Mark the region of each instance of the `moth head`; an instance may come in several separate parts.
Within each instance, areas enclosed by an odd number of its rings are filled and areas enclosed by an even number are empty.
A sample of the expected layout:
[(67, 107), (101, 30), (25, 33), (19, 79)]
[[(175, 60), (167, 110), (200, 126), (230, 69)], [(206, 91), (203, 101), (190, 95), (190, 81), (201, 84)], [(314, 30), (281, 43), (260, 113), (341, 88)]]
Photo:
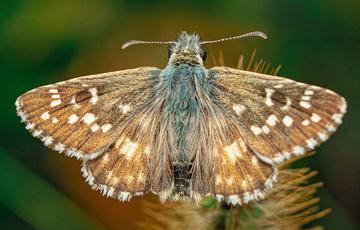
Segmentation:
[(126, 47), (137, 44), (169, 44), (169, 64), (178, 65), (183, 63), (193, 65), (202, 65), (205, 60), (207, 56), (207, 52), (203, 46), (205, 44), (209, 44), (242, 38), (244, 37), (257, 36), (266, 39), (267, 35), (262, 32), (256, 31), (236, 36), (207, 41), (201, 41), (200, 37), (196, 34), (189, 34), (183, 31), (181, 32), (176, 41), (149, 41), (135, 40), (131, 40), (127, 42), (122, 45), (122, 49), (128, 48)]
[(201, 43), (200, 37), (196, 34), (189, 34), (185, 32), (181, 32), (176, 42), (169, 45), (169, 63), (177, 65), (182, 63), (194, 65), (202, 65), (206, 59), (207, 53)]

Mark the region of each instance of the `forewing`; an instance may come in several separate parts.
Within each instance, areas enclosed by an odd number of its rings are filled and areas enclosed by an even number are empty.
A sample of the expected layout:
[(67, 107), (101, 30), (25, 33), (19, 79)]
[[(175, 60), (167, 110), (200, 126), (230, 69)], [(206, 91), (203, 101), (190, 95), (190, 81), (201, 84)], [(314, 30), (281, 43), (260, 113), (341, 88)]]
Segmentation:
[[(154, 89), (154, 94), (148, 98), (143, 106), (139, 106), (129, 119), (122, 125), (124, 127), (116, 140), (105, 152), (95, 159), (84, 160), (82, 170), (87, 182), (91, 185), (93, 189), (100, 190), (103, 194), (123, 201), (128, 200), (133, 196), (138, 196), (150, 191), (158, 193), (169, 190), (173, 182), (170, 159), (166, 157), (171, 154), (167, 151), (161, 151), (169, 148), (168, 144), (161, 144), (165, 142), (159, 138), (163, 128), (168, 127), (161, 121), (163, 104), (164, 102), (163, 98), (154, 96), (157, 92)], [(157, 145), (161, 145), (162, 148), (155, 148)]]
[(49, 147), (59, 152), (64, 152), (70, 156), (74, 156), (78, 158), (95, 158), (110, 146), (114, 141), (118, 139), (123, 129), (126, 122), (136, 111), (140, 107), (145, 103), (144, 100), (149, 96), (154, 85), (157, 84), (158, 75), (160, 71), (157, 68), (149, 67), (140, 68), (82, 77), (37, 88), (26, 93), (19, 97), (16, 102), (17, 112), (32, 134), (40, 139)]
[(279, 163), (295, 155), (300, 155), (315, 148), (328, 139), (328, 138), (338, 127), (342, 122), (342, 118), (346, 111), (346, 102), (344, 98), (330, 90), (298, 82), (284, 78), (228, 68), (218, 67), (210, 69), (209, 74), (214, 80), (214, 94), (226, 108), (230, 116), (237, 120), (241, 135), (254, 152), (263, 160), (269, 163)]

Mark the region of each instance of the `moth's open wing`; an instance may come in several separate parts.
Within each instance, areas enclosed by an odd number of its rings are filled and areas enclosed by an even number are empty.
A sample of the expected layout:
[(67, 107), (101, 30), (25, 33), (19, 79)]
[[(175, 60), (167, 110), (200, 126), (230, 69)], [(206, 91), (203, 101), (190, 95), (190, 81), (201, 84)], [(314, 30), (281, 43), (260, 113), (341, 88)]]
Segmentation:
[(97, 158), (92, 160), (86, 160), (83, 162), (82, 171), (87, 182), (96, 190), (100, 190), (102, 194), (123, 201), (127, 201), (133, 196), (141, 196), (149, 190), (149, 180), (148, 153), (146, 148), (143, 143), (132, 142), (129, 138), (119, 138), (116, 143), (103, 154)]
[(138, 106), (135, 111), (122, 125), (122, 129), (118, 137), (105, 152), (96, 158), (84, 160), (82, 168), (83, 174), (87, 181), (95, 190), (99, 190), (105, 195), (124, 201), (128, 200), (133, 196), (140, 196), (147, 192), (151, 191), (158, 194), (162, 197), (164, 192), (169, 191), (173, 183), (172, 163), (170, 159), (171, 151), (167, 142), (167, 138), (159, 138), (168, 131), (169, 123), (162, 121), (164, 98), (155, 96), (158, 91), (154, 90), (153, 94), (146, 99), (143, 106)]
[(215, 181), (214, 186), (214, 193), (219, 201), (224, 201), (234, 205), (247, 203), (253, 200), (259, 200), (265, 198), (265, 192), (272, 187), (273, 183), (276, 181), (278, 172), (276, 168), (258, 158), (246, 145), (243, 139), (239, 138), (229, 145), (225, 146), (216, 155), (216, 162), (214, 170), (214, 177)]
[(16, 102), (17, 112), (32, 134), (40, 139), (49, 147), (59, 152), (63, 152), (67, 155), (83, 159), (89, 158), (92, 159), (96, 157), (105, 150), (117, 140), (122, 132), (127, 121), (133, 116), (133, 112), (146, 103), (144, 100), (152, 93), (151, 90), (158, 81), (159, 69), (151, 67), (140, 68), (127, 70), (82, 77), (58, 83), (40, 87), (30, 91), (19, 97)]
[(341, 124), (343, 115), (346, 111), (346, 102), (344, 98), (330, 90), (310, 85), (279, 77), (262, 74), (223, 67), (216, 67), (209, 70), (209, 75), (214, 81), (214, 93), (219, 100), (226, 108), (230, 116), (237, 120), (241, 135), (251, 149), (264, 161), (270, 163), (278, 163), (295, 155), (299, 155), (303, 154), (307, 151), (312, 150), (327, 139), (338, 127)]
[(192, 163), (192, 179), (191, 177), (192, 198), (201, 202), (201, 198), (207, 195), (215, 195), (218, 201), (224, 201), (230, 204), (244, 204), (254, 200), (259, 200), (264, 198), (267, 190), (270, 189), (277, 178), (277, 169), (270, 164), (265, 162), (258, 157), (251, 148), (247, 146), (247, 140), (241, 136), (241, 131), (238, 127), (238, 121), (228, 114), (223, 104), (217, 102), (216, 98), (212, 97), (202, 101), (212, 101), (202, 105), (203, 110), (199, 116), (197, 125), (191, 127), (195, 130), (191, 131), (196, 134), (191, 140), (189, 146), (193, 147), (191, 153), (194, 153), (194, 159)]

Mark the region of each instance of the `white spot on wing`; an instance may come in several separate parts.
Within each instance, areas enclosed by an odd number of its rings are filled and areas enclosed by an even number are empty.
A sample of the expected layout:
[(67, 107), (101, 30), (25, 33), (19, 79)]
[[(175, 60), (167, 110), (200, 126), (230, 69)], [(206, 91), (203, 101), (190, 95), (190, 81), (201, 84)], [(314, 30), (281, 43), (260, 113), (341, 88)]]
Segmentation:
[(320, 121), (321, 119), (321, 118), (318, 114), (314, 113), (312, 113), (312, 115), (310, 119), (314, 122), (316, 123)]
[(248, 184), (246, 180), (243, 180), (241, 184), (241, 186), (245, 189), (247, 189), (248, 188)]
[(307, 119), (306, 119), (302, 121), (302, 125), (304, 126), (308, 126), (310, 123), (311, 122)]
[(41, 115), (41, 119), (46, 120), (48, 120), (50, 117), (48, 110), (47, 112), (45, 112)]
[(62, 99), (58, 99), (56, 100), (55, 100), (50, 103), (50, 107), (54, 107), (60, 105), (62, 101), (60, 100)]
[(322, 132), (320, 132), (318, 133), (318, 137), (319, 137), (321, 141), (325, 142), (329, 137), (328, 135)]
[(305, 101), (300, 101), (299, 105), (302, 107), (307, 109), (311, 107), (311, 104), (309, 102)]
[(283, 152), (282, 154), (286, 159), (290, 159), (291, 154), (288, 152)]
[(275, 163), (280, 163), (284, 161), (285, 157), (280, 153), (276, 155), (273, 159), (273, 161), (277, 162)]
[(239, 115), (243, 113), (246, 108), (245, 106), (237, 104), (234, 104), (233, 106), (233, 110)]
[(101, 127), (97, 124), (93, 124), (95, 125), (92, 125), (90, 129), (91, 129), (92, 132), (95, 132)]
[(124, 115), (125, 114), (131, 110), (131, 108), (129, 104), (124, 105), (120, 104), (118, 107), (121, 111)]
[(286, 115), (283, 119), (283, 121), (284, 125), (288, 127), (292, 126), (293, 122), (293, 120), (290, 116)]
[(233, 162), (235, 162), (237, 157), (241, 158), (242, 156), (241, 152), (237, 143), (238, 142), (233, 142), (232, 144), (224, 147), (225, 152), (226, 152), (232, 161)]
[(292, 103), (290, 98), (288, 97), (286, 97), (286, 103), (282, 108), (281, 106), (281, 110), (289, 110), (290, 107)]
[(268, 126), (265, 125), (261, 128), (263, 133), (265, 134), (269, 134), (270, 132), (270, 130)]
[(298, 156), (304, 154), (305, 151), (303, 147), (299, 146), (295, 146), (293, 149), (293, 153)]
[(233, 177), (231, 177), (227, 179), (226, 183), (231, 186), (232, 185), (234, 181)]
[(80, 107), (81, 106), (76, 103), (75, 95), (73, 96), (72, 97), (70, 101), (70, 104), (73, 104), (76, 109)]
[(60, 95), (58, 94), (55, 94), (51, 95), (51, 98), (55, 99), (59, 99), (60, 97)]
[(252, 125), (250, 128), (254, 135), (258, 135), (262, 133), (262, 129), (256, 126)]
[(109, 131), (112, 127), (112, 125), (110, 124), (104, 124), (104, 126), (103, 124), (101, 128), (103, 133), (105, 133)]
[(312, 90), (305, 90), (304, 95), (313, 95), (314, 93), (314, 91)]
[(75, 124), (73, 123), (77, 122), (78, 118), (79, 118), (76, 114), (72, 114), (72, 115), (68, 117), (68, 123), (71, 124)]
[(252, 163), (253, 165), (257, 165), (258, 164), (258, 160), (256, 156), (252, 156)]
[(94, 114), (92, 113), (86, 113), (82, 118), (81, 120), (86, 124), (90, 124), (95, 121), (96, 118)]
[(307, 140), (306, 139), (306, 143), (308, 147), (308, 148), (313, 149), (314, 149), (317, 144), (317, 141), (315, 139), (311, 138)]
[(97, 89), (95, 88), (92, 88), (88, 89), (88, 90), (91, 95), (90, 103), (95, 104), (96, 104), (97, 100), (98, 100)]
[(52, 119), (52, 123), (58, 123), (60, 121), (55, 117), (53, 118)]
[(278, 89), (283, 87), (285, 85), (281, 84), (277, 84), (279, 85), (274, 85), (274, 88)]
[(312, 98), (309, 96), (303, 96), (302, 95), (301, 100), (306, 101), (308, 101)]
[(49, 89), (49, 93), (56, 94), (58, 93), (58, 89)]
[(71, 104), (76, 104), (75, 96), (72, 96), (72, 99), (70, 101)]
[(124, 144), (121, 148), (120, 151), (120, 153), (125, 154), (127, 159), (130, 160), (133, 156), (138, 146), (138, 144), (129, 140), (130, 139), (126, 139)]
[(276, 124), (278, 120), (276, 116), (276, 115), (273, 114), (271, 115), (267, 118), (266, 122), (269, 126), (273, 126), (276, 125)]
[(270, 107), (271, 106), (274, 104), (272, 101), (271, 97), (275, 91), (274, 89), (266, 88), (265, 87), (266, 96), (265, 100), (265, 104)]

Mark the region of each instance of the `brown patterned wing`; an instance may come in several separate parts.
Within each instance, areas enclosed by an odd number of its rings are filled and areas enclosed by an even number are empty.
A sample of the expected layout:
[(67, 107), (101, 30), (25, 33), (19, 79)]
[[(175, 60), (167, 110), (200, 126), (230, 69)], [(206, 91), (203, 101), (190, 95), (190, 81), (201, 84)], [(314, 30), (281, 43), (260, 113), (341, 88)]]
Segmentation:
[(116, 143), (103, 154), (97, 158), (92, 160), (86, 160), (83, 162), (82, 171), (87, 182), (96, 190), (100, 190), (103, 195), (124, 201), (128, 201), (133, 196), (138, 196), (142, 195), (149, 190), (149, 178), (148, 176), (149, 172), (147, 163), (149, 154), (145, 146), (141, 144), (132, 141), (128, 138), (121, 137)]
[(39, 138), (49, 147), (61, 153), (63, 152), (69, 156), (74, 156), (81, 159), (94, 158), (107, 149), (117, 140), (122, 132), (125, 123), (136, 111), (140, 107), (145, 103), (144, 100), (150, 95), (152, 87), (157, 83), (160, 70), (152, 67), (143, 67), (141, 68), (127, 70), (82, 77), (37, 88), (26, 93), (19, 97), (16, 102), (17, 112), (28, 129), (34, 136)]
[(344, 98), (330, 90), (298, 82), (284, 78), (229, 68), (223, 67), (216, 67), (209, 70), (209, 74), (214, 80), (214, 94), (226, 108), (230, 116), (237, 120), (241, 135), (249, 147), (264, 161), (270, 163), (279, 163), (296, 155), (300, 155), (312, 150), (328, 139), (331, 134), (335, 132), (338, 127), (342, 122), (342, 118), (346, 111), (346, 102)]
[[(83, 161), (82, 171), (84, 176), (93, 189), (101, 191), (103, 195), (106, 195), (122, 201), (127, 201), (134, 196), (139, 196), (149, 191), (160, 194), (170, 189), (173, 183), (173, 178), (169, 151), (165, 151), (170, 146), (158, 138), (167, 125), (161, 122), (164, 99), (153, 95), (148, 98), (143, 106), (139, 106), (129, 119), (123, 123), (123, 128), (117, 139), (105, 152), (95, 159), (87, 159)], [(161, 145), (161, 148), (153, 148), (157, 145)], [(164, 151), (160, 151), (163, 147)]]
[(224, 201), (230, 204), (236, 205), (237, 204), (245, 204), (253, 200), (259, 200), (265, 198), (265, 192), (272, 187), (272, 184), (276, 181), (278, 172), (272, 165), (262, 161), (247, 147), (245, 142), (240, 137), (239, 139), (221, 149), (217, 155), (214, 172), (215, 176), (215, 187), (214, 192), (218, 201)]

